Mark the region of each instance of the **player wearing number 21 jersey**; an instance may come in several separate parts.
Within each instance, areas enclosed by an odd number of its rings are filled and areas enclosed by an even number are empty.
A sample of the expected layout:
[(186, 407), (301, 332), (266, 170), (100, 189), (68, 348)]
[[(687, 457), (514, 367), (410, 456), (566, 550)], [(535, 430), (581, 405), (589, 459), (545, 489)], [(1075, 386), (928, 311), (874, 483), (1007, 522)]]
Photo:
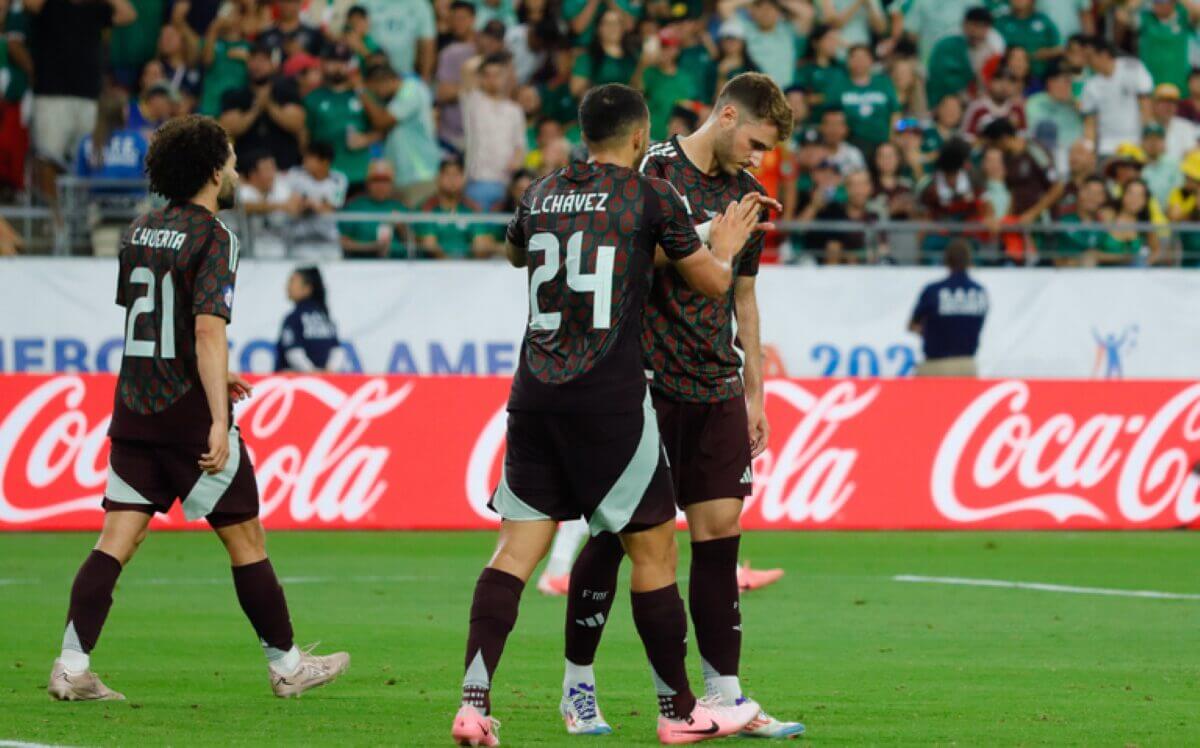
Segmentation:
[(673, 490), (643, 370), (642, 321), (658, 246), (696, 290), (715, 297), (726, 293), (732, 280), (730, 261), (756, 224), (757, 205), (732, 203), (714, 223), (710, 250), (702, 246), (679, 196), (668, 183), (638, 173), (634, 166), (645, 153), (649, 123), (645, 100), (635, 90), (616, 84), (592, 88), (581, 103), (579, 119), (593, 161), (571, 164), (528, 188), (507, 231), (507, 255), (514, 265), (528, 268), (528, 323), (508, 405), (507, 443), (502, 475), (490, 505), (502, 518), (497, 550), (477, 581), (471, 612), (461, 705), (451, 732), (458, 745), (496, 745), (496, 721), (491, 717), (490, 687), (526, 581), (546, 553), (558, 522), (585, 516), (593, 532), (619, 533), (633, 561), (631, 608), (654, 675), (659, 703), (658, 737), (665, 743), (694, 742), (737, 732), (758, 711), (741, 705), (716, 709), (697, 702), (688, 683), (685, 664), (686, 615), (675, 583)]
[(102, 505), (106, 513), (100, 539), (77, 573), (71, 594), (61, 653), (52, 670), (48, 690), (52, 698), (67, 701), (124, 699), (123, 695), (106, 687), (90, 669), (90, 655), (99, 640), (123, 566), (133, 557), (154, 513), (165, 513), (180, 499), (186, 520), (205, 518), (228, 550), (237, 597), (266, 653), (271, 688), (283, 698), (330, 682), (349, 666), (347, 653), (319, 657), (296, 647), (285, 597), (266, 552), (253, 465), (232, 418), (232, 401), (250, 396), (250, 384), (228, 370), (227, 324), (231, 317), (239, 251), (238, 240), (215, 215), (216, 210), (231, 207), (237, 184), (234, 153), (227, 134), (212, 118), (189, 116), (167, 122), (156, 134), (145, 160), (152, 190), (168, 199), (168, 205), (136, 219), (121, 240), (116, 301), (125, 309), (124, 352), (114, 400), (108, 477)]

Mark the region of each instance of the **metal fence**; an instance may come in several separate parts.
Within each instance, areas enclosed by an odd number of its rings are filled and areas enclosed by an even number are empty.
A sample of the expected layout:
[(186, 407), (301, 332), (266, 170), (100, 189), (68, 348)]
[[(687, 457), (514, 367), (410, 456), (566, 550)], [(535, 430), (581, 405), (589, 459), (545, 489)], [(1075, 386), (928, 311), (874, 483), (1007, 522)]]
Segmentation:
[[(782, 263), (931, 264), (940, 262), (942, 249), (951, 237), (964, 237), (975, 247), (977, 263), (989, 265), (1071, 265), (1200, 266), (1200, 223), (1144, 224), (1056, 223), (1014, 224), (952, 223), (887, 220), (874, 222), (832, 221), (776, 222), (777, 232), (768, 240), (768, 253)], [(0, 217), (7, 219), (24, 239), (28, 254), (66, 256), (112, 255), (128, 222), (156, 203), (143, 180), (87, 180), (65, 176), (59, 180), (57, 205), (53, 208), (27, 203), (0, 207)], [(441, 214), (399, 211), (386, 213), (340, 212), (297, 219), (284, 216), (252, 216), (240, 205), (221, 215), (242, 241), (243, 256), (329, 260), (342, 256), (338, 238), (340, 225), (369, 224), (383, 226), (394, 247), (386, 254), (389, 259), (418, 259), (425, 256), (417, 236), (423, 227), (451, 224), (489, 227), (496, 249), (503, 245), (503, 229), (511, 216), (503, 213)], [(1093, 250), (1079, 251), (1090, 242), (1096, 245)], [(1104, 249), (1120, 244), (1119, 253)], [(1074, 237), (1068, 247), (1063, 238)]]

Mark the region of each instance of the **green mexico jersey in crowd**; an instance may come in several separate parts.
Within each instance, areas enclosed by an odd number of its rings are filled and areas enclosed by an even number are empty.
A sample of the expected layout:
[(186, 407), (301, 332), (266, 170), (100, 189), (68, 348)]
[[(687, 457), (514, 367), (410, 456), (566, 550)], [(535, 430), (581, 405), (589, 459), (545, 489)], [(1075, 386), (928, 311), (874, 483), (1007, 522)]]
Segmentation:
[[(834, 62), (827, 65), (821, 65), (814, 62), (807, 62), (796, 71), (795, 84), (801, 86), (810, 98), (810, 112), (809, 123), (818, 124), (824, 111), (835, 104), (831, 95), (842, 83), (846, 77), (845, 67), (841, 63)], [(820, 97), (814, 104), (811, 97)]]
[[(241, 40), (233, 41), (218, 39), (214, 45), (214, 56), (212, 65), (205, 72), (200, 108), (201, 113), (215, 117), (221, 113), (221, 98), (226, 92), (243, 88), (247, 82), (246, 58), (241, 53), (248, 53), (251, 47), (249, 43)], [(230, 57), (232, 51), (238, 57)]]
[(847, 78), (843, 79), (829, 95), (831, 105), (838, 107), (845, 112), (852, 139), (856, 145), (865, 145), (872, 149), (890, 138), (892, 116), (901, 110), (892, 82), (886, 76), (874, 74), (866, 84), (859, 85)]
[(696, 80), (681, 69), (669, 74), (658, 68), (649, 68), (643, 74), (644, 84), (651, 123), (651, 139), (657, 141), (667, 138), (667, 127), (671, 112), (677, 102), (696, 98)]
[(604, 54), (598, 60), (593, 58), (589, 53), (585, 52), (576, 59), (572, 69), (572, 74), (585, 78), (589, 81), (592, 87), (613, 83), (618, 83), (628, 85), (637, 67), (637, 60), (628, 55), (618, 58)]
[[(607, 7), (608, 2), (601, 2), (591, 22), (582, 32), (574, 36), (574, 45), (586, 48), (591, 42), (595, 33), (595, 29)], [(568, 24), (583, 11), (589, 0), (564, 0), (562, 4), (562, 17)], [(619, 9), (632, 16), (635, 21), (640, 20), (643, 14), (645, 4), (644, 0), (614, 0)]]
[(1172, 15), (1165, 21), (1160, 20), (1151, 10), (1141, 11), (1138, 41), (1139, 56), (1151, 75), (1156, 85), (1167, 83), (1174, 84), (1186, 98), (1188, 90), (1187, 81), (1191, 67), (1187, 64), (1190, 38), (1195, 29), (1184, 6), (1177, 5)]
[(1085, 227), (1078, 215), (1073, 214), (1065, 216), (1060, 220), (1064, 224), (1075, 224), (1081, 227), (1076, 230), (1066, 231), (1058, 235), (1057, 251), (1060, 255), (1069, 256), (1078, 256), (1089, 250), (1100, 250), (1104, 245), (1107, 235), (1100, 223), (1090, 223)]
[(1034, 59), (1034, 55), (1040, 50), (1053, 48), (1062, 44), (1059, 32), (1053, 21), (1043, 13), (1035, 12), (1028, 17), (1018, 18), (1010, 14), (995, 19), (995, 28), (1004, 39), (1008, 47), (1020, 46), (1027, 50), (1031, 58), (1031, 70), (1036, 78), (1044, 75), (1047, 65), (1045, 60)]
[[(406, 211), (405, 205), (395, 200), (376, 200), (367, 195), (362, 195), (350, 201), (342, 210), (347, 213), (398, 213)], [(356, 242), (373, 243), (379, 240), (381, 222), (377, 222), (339, 222), (338, 229), (341, 235)], [(388, 257), (406, 257), (405, 245), (399, 240), (396, 232), (392, 229)]]
[(368, 148), (352, 150), (348, 147), (347, 138), (349, 129), (364, 134), (370, 129), (361, 103), (353, 90), (337, 91), (327, 88), (319, 88), (308, 95), (304, 100), (308, 128), (311, 142), (326, 142), (333, 146), (334, 152), (333, 168), (345, 174), (351, 184), (364, 181), (371, 154)]
[(161, 0), (129, 0), (138, 14), (136, 20), (128, 25), (113, 28), (111, 32), (110, 55), (109, 63), (117, 68), (140, 68), (156, 55), (160, 31), (164, 23), (165, 2)]
[(10, 8), (4, 20), (4, 34), (0, 34), (0, 100), (16, 103), (20, 101), (28, 89), (29, 81), (27, 74), (14, 63), (9, 52), (9, 37), (25, 37), (28, 29), (28, 18), (18, 4)]
[[(459, 221), (452, 223), (441, 223), (417, 224), (412, 228), (418, 240), (428, 236), (434, 236), (440, 249), (450, 258), (471, 258), (471, 248), (476, 236), (487, 235), (490, 227), (480, 224), (474, 224), (467, 221)], [(444, 208), (435, 196), (422, 206), (420, 212), (436, 214), (470, 214), (480, 212), (472, 206), (463, 202), (451, 209)]]

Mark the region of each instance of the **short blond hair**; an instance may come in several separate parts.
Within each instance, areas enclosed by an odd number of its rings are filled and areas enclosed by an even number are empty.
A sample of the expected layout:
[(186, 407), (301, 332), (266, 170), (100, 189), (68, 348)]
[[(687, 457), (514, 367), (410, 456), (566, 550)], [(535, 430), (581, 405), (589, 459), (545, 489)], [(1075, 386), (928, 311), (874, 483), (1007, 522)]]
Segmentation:
[(780, 87), (765, 74), (753, 72), (747, 72), (734, 77), (723, 86), (714, 106), (714, 111), (718, 111), (725, 106), (734, 105), (742, 115), (750, 119), (774, 125), (778, 132), (779, 141), (787, 140), (791, 135), (794, 124), (793, 111)]

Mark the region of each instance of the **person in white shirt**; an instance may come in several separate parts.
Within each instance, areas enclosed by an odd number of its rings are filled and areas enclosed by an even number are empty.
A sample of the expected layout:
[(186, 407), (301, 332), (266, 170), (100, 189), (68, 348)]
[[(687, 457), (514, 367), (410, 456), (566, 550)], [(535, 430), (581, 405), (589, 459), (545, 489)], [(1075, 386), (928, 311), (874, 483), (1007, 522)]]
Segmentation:
[(333, 149), (328, 143), (318, 142), (308, 145), (301, 166), (291, 169), (287, 175), (287, 187), (301, 198), (300, 217), (291, 223), (290, 244), (293, 256), (307, 259), (328, 260), (341, 258), (341, 251), (337, 224), (331, 214), (341, 208), (345, 201), (348, 184), (346, 175), (332, 169)]
[(866, 160), (861, 150), (847, 141), (849, 130), (845, 113), (839, 109), (828, 109), (822, 115), (819, 130), (822, 142), (829, 152), (828, 160), (834, 164), (843, 177), (855, 172), (867, 170)]
[(238, 198), (246, 218), (247, 226), (243, 228), (243, 236), (247, 236), (254, 256), (258, 258), (280, 259), (287, 256), (288, 227), (291, 220), (300, 214), (303, 202), (301, 197), (293, 192), (285, 179), (279, 178), (275, 159), (268, 152), (257, 152), (249, 155), (245, 162), (246, 176), (239, 185)]
[(1143, 122), (1150, 119), (1150, 95), (1153, 88), (1152, 78), (1141, 61), (1133, 57), (1117, 56), (1116, 47), (1104, 39), (1093, 39), (1089, 46), (1088, 63), (1094, 74), (1085, 82), (1080, 99), (1080, 111), (1084, 115), (1085, 137), (1097, 143), (1100, 156), (1111, 156), (1122, 142), (1139, 142)]
[(468, 183), (465, 194), (484, 210), (489, 210), (504, 198), (512, 174), (523, 165), (526, 152), (526, 117), (520, 106), (508, 96), (512, 80), (511, 56), (503, 52), (469, 60), (464, 64), (460, 97), (463, 114), (466, 148), (466, 164)]

